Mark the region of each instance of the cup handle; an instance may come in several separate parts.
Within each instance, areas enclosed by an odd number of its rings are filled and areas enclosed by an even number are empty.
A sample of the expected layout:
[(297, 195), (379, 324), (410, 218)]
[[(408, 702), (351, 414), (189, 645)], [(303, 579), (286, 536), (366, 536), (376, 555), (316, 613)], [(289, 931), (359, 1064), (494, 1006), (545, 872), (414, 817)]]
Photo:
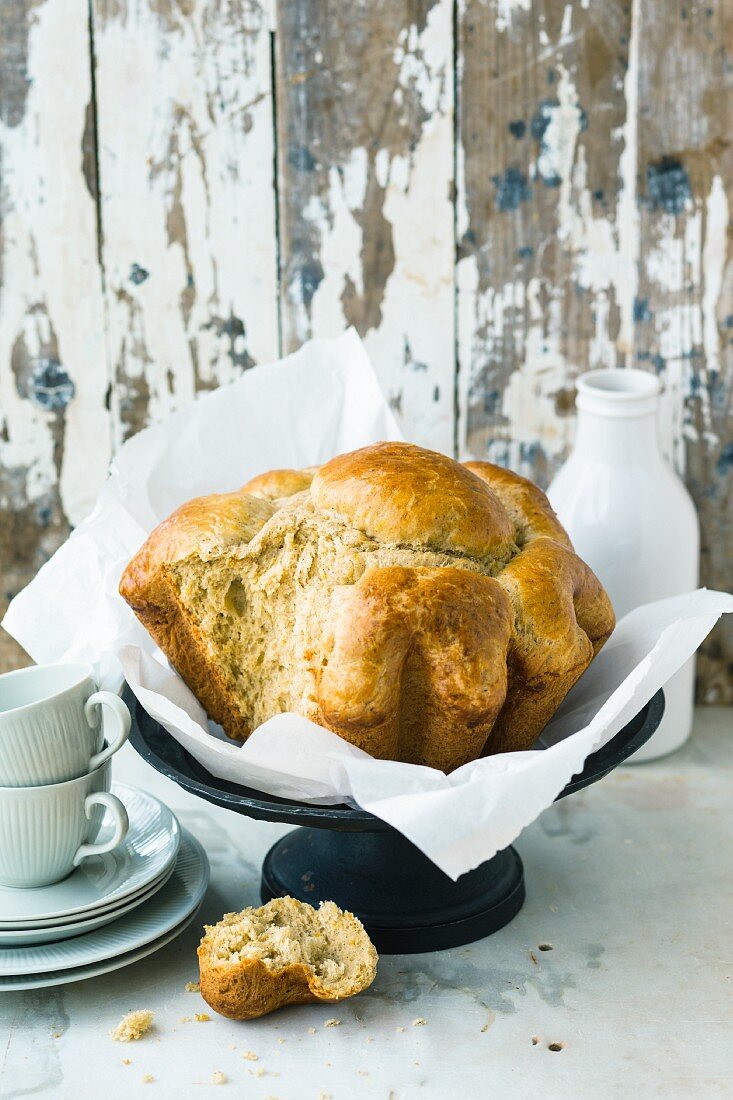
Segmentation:
[(101, 843), (86, 843), (81, 845), (74, 856), (73, 864), (76, 868), (84, 858), (94, 855), (99, 855), (109, 852), (119, 845), (126, 835), (129, 827), (129, 819), (125, 808), (121, 801), (113, 794), (102, 791), (90, 793), (85, 800), (85, 814), (90, 820), (92, 808), (96, 805), (101, 805), (110, 812), (115, 827), (113, 836), (109, 841)]
[[(113, 729), (112, 734), (107, 738), (108, 744), (99, 752), (92, 756), (89, 762), (89, 771), (94, 771), (103, 763), (119, 750), (129, 736), (131, 721), (130, 713), (124, 702), (114, 693), (107, 691), (98, 691), (90, 696), (85, 705), (85, 715), (89, 724), (93, 729), (97, 722), (97, 716), (94, 709), (98, 706), (104, 713), (104, 708), (108, 708), (111, 713)], [(103, 726), (107, 724), (103, 721)]]

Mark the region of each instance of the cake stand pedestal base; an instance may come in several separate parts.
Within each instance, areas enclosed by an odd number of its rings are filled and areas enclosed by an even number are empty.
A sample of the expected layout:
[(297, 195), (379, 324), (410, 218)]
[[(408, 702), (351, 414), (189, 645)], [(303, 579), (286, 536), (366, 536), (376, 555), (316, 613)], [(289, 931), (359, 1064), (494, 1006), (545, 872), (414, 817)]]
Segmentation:
[[(415, 953), (460, 946), (498, 931), (518, 913), (524, 901), (523, 869), (518, 855), (511, 846), (453, 882), (407, 840), (383, 821), (361, 808), (347, 805), (318, 806), (276, 796), (213, 776), (151, 717), (128, 692), (127, 697), (133, 716), (130, 741), (145, 760), (184, 789), (212, 803), (253, 818), (289, 823), (300, 827), (280, 840), (268, 853), (263, 866), (261, 889), (263, 901), (286, 894), (313, 904), (328, 899), (355, 913), (363, 922), (378, 949), (385, 953)], [(561, 799), (600, 780), (644, 744), (658, 727), (664, 711), (664, 698), (661, 689), (610, 741), (588, 757), (581, 772), (574, 776), (557, 797)], [(535, 748), (545, 749), (541, 739)]]
[(269, 850), (262, 867), (261, 894), (263, 901), (286, 894), (316, 906), (322, 900), (331, 900), (360, 918), (378, 951), (388, 954), (426, 952), (467, 944), (499, 930), (519, 912), (525, 897), (523, 866), (517, 853), (511, 846), (454, 882), (403, 836), (390, 828), (372, 832), (342, 832), (300, 827), (285, 836)]

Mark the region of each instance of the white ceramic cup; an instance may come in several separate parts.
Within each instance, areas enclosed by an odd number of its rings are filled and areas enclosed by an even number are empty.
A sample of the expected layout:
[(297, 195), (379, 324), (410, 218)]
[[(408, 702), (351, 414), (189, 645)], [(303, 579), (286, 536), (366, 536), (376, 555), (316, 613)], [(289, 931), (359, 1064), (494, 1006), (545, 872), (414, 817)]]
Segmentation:
[[(44, 886), (63, 879), (85, 858), (110, 852), (125, 838), (129, 825), (127, 813), (121, 801), (110, 792), (111, 766), (109, 760), (96, 770), (66, 782), (42, 786), (0, 788), (0, 884), (20, 888)], [(111, 815), (114, 828), (112, 838), (101, 843), (94, 843), (106, 810)]]
[[(92, 669), (89, 665), (72, 663), (29, 667), (0, 675), (0, 787), (25, 787), (64, 782), (95, 770), (119, 749), (128, 737), (130, 726), (130, 713), (120, 698), (109, 691), (97, 691)], [(108, 746), (102, 748), (105, 738)]]

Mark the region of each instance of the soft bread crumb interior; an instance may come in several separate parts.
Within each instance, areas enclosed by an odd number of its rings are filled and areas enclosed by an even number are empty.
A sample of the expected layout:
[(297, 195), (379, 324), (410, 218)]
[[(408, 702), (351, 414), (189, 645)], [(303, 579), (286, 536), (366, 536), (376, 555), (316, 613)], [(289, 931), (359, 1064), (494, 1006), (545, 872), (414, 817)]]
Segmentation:
[(493, 576), (503, 563), (484, 563), (466, 556), (436, 552), (425, 548), (382, 544), (326, 515), (316, 514), (310, 501), (284, 506), (250, 542), (220, 554), (192, 555), (171, 566), (168, 574), (188, 615), (195, 621), (202, 642), (224, 685), (252, 730), (276, 714), (292, 711), (318, 721), (317, 681), (328, 656), (327, 640), (333, 625), (332, 594), (341, 586), (353, 586), (368, 569), (389, 566), (459, 567)]
[(259, 908), (250, 908), (238, 913), (227, 913), (216, 925), (207, 926), (203, 943), (207, 949), (210, 961), (215, 964), (236, 964), (248, 959), (258, 959), (270, 970), (279, 971), (290, 965), (302, 963), (311, 968), (318, 981), (335, 997), (354, 990), (355, 985), (363, 988), (372, 980), (376, 963), (376, 953), (361, 923), (350, 912), (344, 912), (333, 902), (323, 902), (318, 909), (290, 897), (276, 898)]
[(136, 1010), (125, 1015), (115, 1029), (110, 1032), (110, 1037), (116, 1041), (125, 1042), (138, 1040), (148, 1031), (152, 1024), (154, 1013), (150, 1010)]

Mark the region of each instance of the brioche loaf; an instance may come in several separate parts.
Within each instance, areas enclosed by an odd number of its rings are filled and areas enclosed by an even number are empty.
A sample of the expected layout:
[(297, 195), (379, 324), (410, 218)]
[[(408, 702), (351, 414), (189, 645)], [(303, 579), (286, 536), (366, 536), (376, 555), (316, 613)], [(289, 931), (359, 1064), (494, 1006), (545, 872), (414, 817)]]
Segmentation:
[(404, 443), (381, 443), (336, 457), (319, 469), (270, 471), (237, 491), (190, 500), (157, 528), (125, 570), (119, 590), (214, 720), (233, 738), (243, 740), (263, 721), (283, 711), (299, 712), (375, 756), (422, 764), (449, 771), (482, 754), (529, 748), (564, 697), (611, 633), (615, 621), (608, 597), (596, 577), (578, 557), (544, 494), (525, 478), (486, 462), (458, 463), (441, 454)]
[(201, 994), (212, 1009), (229, 1018), (241, 1020), (256, 1018), (288, 1004), (341, 1000), (359, 993), (371, 984), (376, 974), (377, 953), (361, 923), (353, 914), (340, 910), (332, 901), (322, 902), (318, 909), (290, 897), (273, 899), (261, 907), (227, 914), (216, 925), (208, 926), (198, 949)]

